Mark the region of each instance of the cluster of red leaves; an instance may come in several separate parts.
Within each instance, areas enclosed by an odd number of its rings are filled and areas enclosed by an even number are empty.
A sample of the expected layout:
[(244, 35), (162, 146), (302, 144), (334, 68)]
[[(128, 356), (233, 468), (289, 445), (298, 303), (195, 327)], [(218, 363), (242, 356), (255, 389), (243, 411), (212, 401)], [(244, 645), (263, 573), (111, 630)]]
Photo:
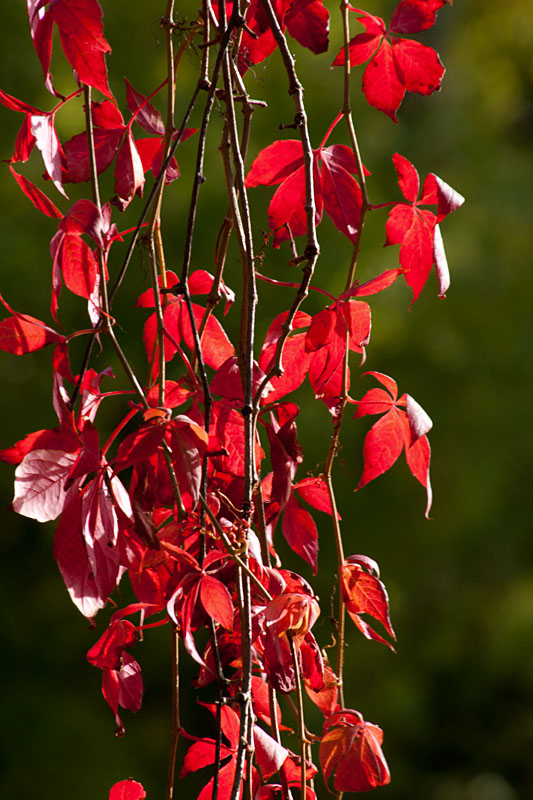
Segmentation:
[[(321, 611), (313, 590), (304, 578), (281, 567), (278, 521), (286, 544), (317, 574), (320, 536), (312, 511), (335, 515), (324, 475), (296, 478), (303, 459), (297, 428), (298, 406), (287, 397), (308, 379), (314, 395), (323, 402), (335, 420), (350, 388), (349, 351), (364, 361), (371, 330), (371, 309), (365, 298), (387, 289), (402, 273), (417, 299), (434, 264), (442, 296), (450, 284), (439, 223), (464, 200), (437, 176), (428, 174), (422, 189), (415, 167), (400, 154), (393, 157), (403, 201), (387, 203), (386, 245), (400, 244), (399, 266), (341, 294), (313, 315), (297, 310), (286, 338), (287, 310), (272, 320), (252, 373), (258, 411), (254, 450), (256, 469), (269, 462), (271, 471), (262, 477), (251, 521), (242, 522), (246, 459), (241, 370), (232, 340), (208, 303), (189, 302), (190, 296), (211, 296), (216, 280), (206, 269), (195, 270), (184, 285), (168, 270), (158, 288), (144, 291), (135, 304), (140, 309), (163, 308), (164, 336), (159, 337), (157, 312), (148, 311), (143, 336), (149, 375), (144, 388), (148, 409), (130, 401), (111, 436), (102, 445), (96, 419), (100, 403), (110, 395), (130, 395), (129, 390), (102, 391), (101, 383), (114, 377), (110, 369), (72, 374), (69, 346), (73, 336), (98, 333), (103, 313), (102, 284), (110, 281), (107, 266), (111, 247), (123, 239), (111, 217), (143, 193), (147, 172), (160, 176), (166, 144), (165, 125), (150, 96), (141, 95), (126, 79), (127, 123), (109, 87), (105, 57), (111, 49), (103, 34), (102, 11), (97, 0), (27, 0), (31, 37), (44, 73), (45, 87), (60, 100), (50, 112), (41, 110), (0, 90), (0, 104), (24, 116), (8, 166), (15, 181), (37, 210), (59, 222), (51, 241), (52, 278), (51, 313), (57, 326), (62, 287), (87, 302), (87, 328), (66, 336), (33, 316), (13, 310), (0, 295), (8, 315), (0, 323), (0, 349), (19, 356), (53, 345), (53, 404), (59, 425), (30, 433), (0, 453), (0, 458), (16, 467), (13, 511), (41, 522), (58, 520), (53, 551), (67, 589), (78, 610), (92, 622), (127, 573), (137, 601), (116, 611), (86, 657), (102, 674), (102, 692), (114, 715), (118, 734), (124, 730), (118, 708), (137, 712), (144, 694), (140, 666), (130, 652), (147, 629), (172, 622), (198, 669), (196, 687), (211, 686), (222, 668), (228, 689), (222, 706), (203, 704), (220, 722), (222, 742), (181, 731), (191, 741), (180, 776), (216, 764), (219, 800), (231, 797), (240, 735), (239, 694), (243, 667), (237, 555), (245, 551), (252, 582), (251, 641), (254, 762), (252, 777), (254, 798), (273, 800), (318, 772), (264, 729), (283, 729), (281, 708), (269, 694), (269, 688), (288, 696), (302, 679), (308, 696), (325, 717), (319, 752), (322, 774), (337, 792), (364, 791), (388, 783), (390, 775), (381, 749), (383, 733), (355, 710), (339, 707), (338, 677), (324, 657), (312, 629)], [(393, 119), (406, 91), (428, 94), (439, 88), (444, 69), (432, 48), (399, 36), (429, 29), (446, 0), (401, 0), (387, 28), (381, 18), (350, 7), (367, 32), (354, 36), (347, 49), (352, 66), (367, 61), (362, 88), (368, 101)], [(403, 451), (411, 472), (427, 491), (427, 515), (431, 504), (429, 417), (408, 393), (399, 397), (395, 380), (376, 371), (370, 373), (384, 388), (371, 388), (356, 404), (356, 417), (381, 414), (365, 437), (360, 488), (392, 467)], [(40, 151), (46, 177), (67, 200), (65, 185), (91, 180), (89, 139), (86, 130), (61, 143), (55, 128), (56, 114), (83, 90), (64, 98), (56, 91), (50, 69), (54, 28), (77, 83), (99, 90), (105, 99), (91, 103), (96, 174), (102, 174), (114, 164), (114, 195), (101, 207), (84, 198), (62, 212), (44, 192), (11, 165), (28, 161), (35, 147)], [(255, 157), (245, 186), (278, 186), (267, 211), (274, 246), (307, 233), (305, 158), (300, 140), (274, 141)], [(366, 171), (348, 145), (326, 143), (335, 123), (312, 156), (316, 226), (325, 212), (352, 244), (358, 242)], [(339, 565), (340, 590), (346, 611), (364, 637), (393, 646), (366, 621), (369, 616), (394, 641), (387, 594), (374, 560), (355, 554)], [(273, 9), (281, 29), (316, 54), (327, 50), (329, 15), (321, 0), (274, 0)], [(251, 0), (238, 35), (237, 65), (242, 74), (274, 52), (277, 44), (264, 4)], [(146, 792), (131, 778), (113, 785), (109, 800), (142, 800)], [(197, 339), (209, 384), (209, 415), (198, 369)], [(161, 383), (159, 350), (178, 378)], [(228, 312), (236, 296), (224, 283), (216, 282)], [(178, 163), (172, 158), (165, 169), (166, 184), (179, 178)], [(197, 632), (211, 626), (215, 636), (202, 649)], [(197, 800), (212, 798), (214, 776), (201, 791)], [(134, 121), (149, 137), (134, 137)], [(227, 19), (234, 13), (234, 3), (227, 3)], [(333, 63), (344, 64), (344, 50)], [(261, 547), (256, 530), (267, 538)], [(182, 140), (196, 132), (185, 128)]]
[[(439, 89), (445, 71), (437, 53), (431, 48), (415, 40), (398, 37), (397, 34), (418, 33), (435, 25), (437, 11), (450, 0), (401, 0), (392, 15), (390, 26), (386, 26), (384, 20), (365, 11), (349, 6), (350, 10), (358, 15), (357, 20), (367, 31), (356, 36), (348, 44), (348, 55), (350, 66), (358, 66), (368, 61), (362, 80), (363, 92), (369, 104), (388, 115), (396, 123), (396, 113), (407, 91), (428, 95)], [(344, 65), (346, 56), (343, 48), (333, 62), (333, 66)]]

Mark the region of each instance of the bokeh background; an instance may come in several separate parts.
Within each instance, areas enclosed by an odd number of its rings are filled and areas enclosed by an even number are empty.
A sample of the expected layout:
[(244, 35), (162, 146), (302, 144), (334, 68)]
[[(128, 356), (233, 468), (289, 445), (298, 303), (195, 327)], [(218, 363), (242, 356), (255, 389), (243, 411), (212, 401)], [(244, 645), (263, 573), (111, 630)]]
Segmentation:
[[(416, 164), (423, 178), (431, 170), (467, 197), (467, 204), (442, 224), (453, 281), (446, 300), (439, 300), (434, 277), (411, 310), (409, 290), (400, 283), (372, 302), (374, 326), (366, 367), (389, 373), (426, 408), (434, 420), (432, 473), (435, 498), (431, 521), (424, 519), (424, 494), (403, 463), (356, 495), (365, 425), (346, 419), (336, 475), (348, 554), (362, 552), (378, 560), (389, 591), (398, 644), (396, 655), (350, 631), (346, 689), (352, 705), (385, 730), (385, 750), (393, 776), (392, 784), (374, 793), (385, 800), (522, 800), (533, 797), (533, 554), (531, 514), (533, 374), (532, 370), (531, 257), (533, 161), (533, 12), (529, 0), (460, 0), (440, 12), (437, 26), (419, 38), (437, 48), (447, 68), (442, 91), (430, 98), (408, 97), (400, 110), (398, 126), (366, 104), (357, 90), (362, 70), (354, 69), (354, 112), (373, 203), (398, 197), (390, 155), (397, 150)], [(87, 664), (85, 654), (105, 625), (106, 611), (93, 632), (69, 601), (52, 557), (53, 524), (44, 527), (11, 513), (13, 470), (0, 464), (0, 569), (2, 724), (0, 728), (0, 789), (8, 800), (101, 800), (115, 781), (130, 776), (143, 782), (152, 800), (164, 793), (169, 715), (169, 644), (167, 631), (156, 628), (137, 649), (146, 684), (144, 709), (135, 717), (125, 712), (126, 736), (115, 740), (113, 717), (100, 695), (100, 673)], [(50, 258), (47, 247), (56, 225), (36, 212), (2, 166), (0, 180), (0, 290), (13, 307), (49, 321)], [(112, 86), (125, 111), (123, 75), (147, 95), (164, 75), (164, 47), (159, 23), (163, 3), (104, 2), (105, 32), (114, 50), (109, 62)], [(0, 448), (9, 446), (29, 431), (56, 425), (50, 397), (50, 352), (44, 351), (21, 358), (0, 353)], [(40, 67), (30, 43), (23, 1), (4, 4), (0, 29), (0, 87), (46, 110), (53, 103), (42, 87)], [(316, 58), (293, 46), (305, 85), (313, 142), (316, 147), (341, 104), (341, 73), (328, 67), (341, 44), (337, 5), (330, 3), (333, 18), (330, 52)], [(225, 211), (218, 147), (221, 114), (215, 109), (192, 266), (212, 269), (215, 236)], [(276, 128), (294, 116), (280, 65), (268, 63), (247, 80), (254, 98), (269, 98), (269, 109), (256, 112), (251, 156), (275, 138), (292, 138)], [(169, 261), (179, 266), (194, 151), (193, 138), (177, 152), (184, 177), (168, 193), (164, 220)], [(301, 392), (300, 433), (306, 459), (300, 477), (320, 469), (329, 443), (328, 414)], [(141, 313), (130, 308), (148, 280), (141, 256), (135, 262), (117, 304), (121, 340), (135, 364), (143, 364), (138, 334)], [(316, 281), (335, 294), (343, 289), (349, 245), (327, 220), (318, 228), (322, 250)], [(397, 263), (397, 248), (383, 249), (385, 214), (370, 214), (359, 269), (364, 280)], [(320, 580), (315, 582), (324, 610), (315, 632), (323, 645), (329, 641), (328, 607), (334, 566), (327, 520), (321, 520)], [(9, 158), (21, 116), (0, 107), (0, 159)], [(192, 87), (199, 55), (193, 52), (184, 58), (178, 82), (178, 119)], [(288, 306), (288, 296), (261, 286), (260, 333), (266, 329), (269, 315)], [(280, 278), (298, 279), (284, 249), (267, 253), (263, 271)], [(78, 325), (84, 304), (63, 295), (60, 318), (67, 331)], [(64, 139), (81, 130), (80, 106), (63, 112), (58, 125)], [(258, 241), (271, 191), (257, 188), (253, 196)], [(53, 71), (60, 89), (71, 92), (73, 83), (56, 44)], [(207, 715), (190, 704), (184, 714), (190, 731), (207, 731)], [(395, 4), (390, 0), (376, 0), (364, 8), (388, 18)], [(119, 405), (110, 400), (102, 411), (104, 427), (116, 421)], [(37, 182), (43, 168), (36, 153), (24, 172)], [(371, 383), (354, 372), (352, 394), (358, 397)], [(238, 286), (238, 266), (233, 252), (226, 280)], [(280, 545), (285, 564), (309, 572)], [(180, 786), (177, 797), (195, 796), (194, 783)], [(194, 17), (195, 3), (180, 4), (180, 15)], [(183, 695), (187, 698), (193, 672), (185, 672)], [(49, 193), (62, 208), (67, 206), (48, 184)], [(105, 354), (95, 364), (100, 370), (110, 362)], [(311, 715), (311, 727), (319, 731), (320, 719)], [(120, 227), (134, 223), (133, 211)], [(235, 330), (236, 310), (227, 319)], [(320, 307), (312, 297), (307, 310)]]

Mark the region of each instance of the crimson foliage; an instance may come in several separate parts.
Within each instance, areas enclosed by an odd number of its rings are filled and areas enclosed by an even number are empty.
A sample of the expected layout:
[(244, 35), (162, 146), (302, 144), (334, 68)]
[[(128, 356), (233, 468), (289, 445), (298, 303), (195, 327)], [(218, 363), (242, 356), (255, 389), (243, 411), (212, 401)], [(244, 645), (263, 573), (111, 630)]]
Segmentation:
[[(417, 300), (434, 265), (442, 296), (450, 283), (439, 225), (464, 199), (434, 173), (421, 186), (416, 167), (403, 155), (393, 154), (401, 198), (378, 206), (371, 204), (350, 110), (350, 68), (367, 62), (361, 85), (367, 102), (394, 120), (406, 91), (429, 95), (440, 87), (444, 69), (435, 50), (409, 37), (431, 27), (446, 0), (400, 0), (387, 27), (381, 17), (343, 5), (344, 46), (332, 63), (345, 69), (344, 105), (316, 149), (311, 148), (301, 86), (285, 35), (317, 54), (329, 49), (329, 12), (320, 0), (252, 0), (251, 4), (205, 2), (192, 27), (175, 21), (170, 0), (161, 23), (166, 31), (170, 74), (149, 96), (126, 82), (127, 112), (124, 118), (108, 81), (102, 9), (96, 0), (28, 0), (30, 32), (55, 107), (43, 111), (0, 89), (0, 104), (24, 117), (8, 164), (12, 177), (37, 210), (58, 223), (50, 241), (52, 326), (1, 301), (7, 314), (0, 324), (0, 349), (18, 355), (53, 347), (53, 405), (59, 422), (55, 428), (35, 431), (0, 453), (0, 458), (16, 467), (13, 511), (42, 522), (58, 519), (53, 552), (72, 601), (89, 621), (112, 600), (117, 584), (128, 576), (137, 601), (116, 610), (87, 657), (102, 673), (102, 691), (122, 735), (121, 709), (139, 711), (144, 693), (140, 666), (130, 652), (149, 628), (166, 624), (198, 666), (197, 687), (213, 686), (214, 703), (203, 704), (215, 719), (216, 739), (192, 736), (179, 712), (179, 696), (174, 692), (173, 753), (167, 795), (172, 795), (177, 737), (191, 741), (179, 775), (213, 767), (198, 799), (290, 798), (293, 791), (315, 798), (312, 740), (320, 741), (319, 760), (324, 781), (338, 792), (367, 791), (391, 779), (382, 749), (383, 731), (345, 703), (342, 677), (345, 611), (364, 637), (392, 646), (394, 639), (387, 593), (374, 560), (362, 555), (345, 556), (332, 478), (341, 422), (348, 403), (356, 406), (355, 418), (378, 415), (363, 441), (364, 466), (358, 490), (388, 470), (404, 452), (409, 470), (427, 491), (426, 516), (431, 507), (429, 416), (409, 394), (398, 395), (396, 380), (379, 372), (368, 373), (375, 384), (359, 400), (350, 396), (350, 352), (363, 363), (371, 332), (370, 298), (403, 277)], [(254, 157), (246, 175), (248, 129), (254, 105), (245, 87), (246, 73), (279, 50), (286, 68), (300, 137), (274, 141)], [(221, 146), (229, 207), (217, 240), (212, 272), (189, 268), (207, 132), (215, 93), (225, 111)], [(321, 609), (308, 580), (281, 567), (278, 528), (290, 548), (317, 574), (319, 543), (314, 511), (329, 515), (338, 557), (337, 655), (330, 666), (312, 631)], [(147, 366), (145, 380), (138, 379), (115, 333), (111, 304), (126, 275), (133, 249), (142, 243), (148, 249), (153, 286), (136, 301)], [(160, 213), (164, 188), (181, 177), (175, 154), (178, 144), (193, 135), (199, 144), (181, 274), (167, 270)], [(322, 472), (297, 478), (303, 459), (297, 428), (298, 405), (288, 397), (306, 381), (332, 417), (332, 439)], [(325, 213), (354, 247), (344, 291), (334, 297), (312, 282), (319, 252), (315, 231)], [(386, 207), (385, 245), (399, 245), (399, 265), (359, 285), (354, 273), (366, 214)], [(181, 53), (202, 37), (201, 76), (179, 128), (175, 124), (175, 72)], [(272, 321), (262, 345), (254, 347), (256, 283), (260, 279), (294, 291)], [(59, 324), (59, 299), (63, 288), (85, 301), (88, 316), (82, 329), (63, 334)], [(84, 94), (86, 130), (64, 142), (56, 132), (56, 116)], [(264, 270), (288, 240), (292, 265), (302, 267), (300, 282), (277, 281), (255, 269), (260, 257)], [(54, 29), (77, 86), (67, 98), (58, 93), (50, 69)], [(263, 221), (251, 222), (248, 189), (276, 186), (268, 208), (268, 229), (260, 248), (253, 242)], [(37, 147), (46, 175), (60, 195), (61, 208), (19, 170)], [(124, 398), (123, 415), (106, 442), (100, 439), (98, 408), (111, 395)], [(222, 279), (230, 236), (237, 239), (243, 270), (243, 284), (234, 292)], [(123, 372), (115, 389), (110, 367), (97, 373), (91, 365), (94, 343), (112, 345)], [(285, 745), (279, 696), (287, 696), (298, 720), (296, 753)], [(240, 308), (240, 337), (233, 343), (214, 309), (222, 299), (228, 312), (238, 295)], [(119, 232), (117, 219), (152, 184), (136, 230)], [(310, 737), (305, 722), (302, 688), (324, 716), (323, 734)], [(130, 778), (112, 787), (109, 800), (141, 800), (145, 788)], [(326, 297), (324, 308), (312, 315), (300, 308), (311, 288)], [(80, 335), (88, 341), (83, 364), (71, 364), (70, 343)], [(113, 168), (114, 196), (101, 202), (99, 175)], [(90, 196), (69, 204), (66, 186), (87, 183)], [(191, 110), (206, 94), (200, 128), (187, 128)], [(119, 272), (111, 276), (108, 258), (129, 243)], [(166, 119), (151, 101), (166, 88), (168, 99)], [(346, 122), (350, 145), (330, 141)], [(364, 30), (349, 38), (349, 11)], [(241, 137), (234, 111), (239, 102), (245, 112)], [(208, 644), (200, 648), (198, 631), (209, 632)], [(182, 33), (178, 53), (174, 54), (176, 32)]]

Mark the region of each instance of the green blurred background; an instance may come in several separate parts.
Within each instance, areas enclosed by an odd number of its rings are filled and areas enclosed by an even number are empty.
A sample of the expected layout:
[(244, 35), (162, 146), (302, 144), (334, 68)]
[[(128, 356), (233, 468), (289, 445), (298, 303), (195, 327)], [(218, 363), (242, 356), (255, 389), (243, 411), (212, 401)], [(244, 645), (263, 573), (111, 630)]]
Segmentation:
[[(529, 502), (532, 471), (531, 256), (533, 161), (533, 12), (529, 0), (461, 0), (440, 12), (437, 26), (419, 38), (438, 49), (447, 68), (442, 91), (430, 98), (408, 97), (400, 109), (398, 127), (354, 93), (354, 112), (373, 203), (398, 197), (390, 155), (397, 150), (415, 163), (423, 177), (432, 170), (467, 197), (467, 204), (442, 224), (453, 283), (445, 301), (438, 300), (434, 276), (410, 311), (410, 293), (402, 282), (373, 301), (373, 334), (365, 368), (387, 372), (422, 404), (434, 419), (432, 476), (435, 498), (431, 521), (424, 520), (424, 494), (403, 463), (355, 495), (365, 424), (347, 418), (336, 473), (347, 553), (364, 553), (378, 560), (389, 592), (398, 645), (396, 656), (350, 630), (347, 679), (349, 703), (385, 729), (385, 750), (394, 780), (374, 795), (389, 800), (522, 800), (533, 797), (533, 555)], [(112, 716), (100, 694), (100, 674), (86, 663), (85, 654), (105, 625), (104, 611), (94, 633), (69, 601), (52, 557), (53, 524), (44, 527), (9, 512), (14, 471), (4, 464), (0, 470), (2, 654), (0, 672), (3, 689), (0, 755), (0, 789), (8, 800), (101, 800), (115, 781), (130, 776), (144, 782), (150, 800), (164, 796), (169, 718), (169, 646), (167, 630), (152, 630), (134, 654), (142, 664), (146, 690), (143, 710), (135, 717), (125, 712), (126, 736), (116, 741)], [(50, 258), (47, 247), (56, 223), (40, 216), (17, 188), (4, 165), (0, 182), (1, 291), (13, 307), (49, 321)], [(125, 112), (123, 74), (141, 91), (148, 94), (164, 75), (164, 46), (159, 22), (164, 3), (104, 2), (105, 32), (114, 50), (109, 60), (112, 87)], [(29, 431), (56, 425), (50, 397), (50, 352), (44, 351), (21, 358), (0, 353), (0, 447), (7, 447)], [(44, 109), (52, 108), (28, 34), (23, 1), (4, 6), (0, 31), (0, 87)], [(308, 104), (313, 142), (316, 147), (341, 104), (341, 72), (328, 68), (341, 43), (337, 10), (333, 9), (330, 53), (315, 58), (294, 44)], [(221, 114), (215, 109), (192, 266), (212, 269), (215, 237), (225, 209), (218, 145)], [(293, 118), (293, 110), (278, 63), (268, 63), (247, 79), (254, 98), (270, 97), (270, 108), (256, 113), (251, 156), (275, 138), (292, 138), (276, 129)], [(179, 266), (195, 142), (193, 138), (177, 152), (184, 178), (169, 191), (164, 212), (169, 261)], [(137, 334), (141, 311), (130, 311), (137, 294), (147, 285), (146, 268), (138, 257), (116, 304), (121, 340), (136, 365), (144, 362)], [(350, 246), (325, 219), (318, 230), (322, 251), (316, 281), (335, 294), (343, 289)], [(323, 463), (329, 440), (328, 414), (302, 392), (301, 438), (306, 458), (300, 477)], [(397, 264), (397, 248), (382, 249), (384, 212), (371, 215), (360, 261), (361, 280)], [(334, 565), (327, 521), (321, 520), (320, 580), (314, 582), (324, 610), (315, 632), (322, 645), (329, 641), (328, 604)], [(0, 158), (9, 158), (21, 115), (0, 109)], [(178, 120), (195, 79), (198, 53), (185, 56), (178, 83)], [(288, 307), (289, 295), (261, 287), (260, 335), (268, 324), (268, 314)], [(267, 253), (263, 270), (279, 278), (297, 280), (285, 249)], [(84, 304), (63, 294), (60, 318), (67, 331), (78, 325)], [(81, 131), (80, 106), (64, 112), (58, 123), (63, 139)], [(60, 89), (71, 92), (73, 83), (57, 46), (52, 69)], [(271, 191), (253, 191), (257, 242)], [(187, 728), (200, 734), (206, 713), (190, 706), (185, 713)], [(117, 420), (119, 404), (109, 400), (101, 412), (104, 428)], [(364, 8), (388, 19), (395, 3), (377, 0)], [(371, 383), (354, 372), (351, 395), (358, 397)], [(24, 173), (36, 181), (43, 169), (36, 153)], [(238, 286), (238, 264), (232, 251), (227, 281)], [(312, 577), (280, 543), (284, 562)], [(196, 796), (193, 783), (178, 788), (177, 797)], [(61, 208), (68, 207), (48, 183), (48, 191)], [(316, 298), (309, 299), (307, 311), (319, 309)], [(104, 354), (95, 365), (102, 369), (110, 362)], [(311, 727), (318, 732), (321, 720), (311, 715)], [(331, 141), (346, 141), (340, 127)], [(236, 308), (227, 323), (235, 331)], [(134, 211), (120, 225), (133, 224)], [(362, 70), (354, 69), (355, 90)], [(194, 3), (181, 13), (194, 15)]]

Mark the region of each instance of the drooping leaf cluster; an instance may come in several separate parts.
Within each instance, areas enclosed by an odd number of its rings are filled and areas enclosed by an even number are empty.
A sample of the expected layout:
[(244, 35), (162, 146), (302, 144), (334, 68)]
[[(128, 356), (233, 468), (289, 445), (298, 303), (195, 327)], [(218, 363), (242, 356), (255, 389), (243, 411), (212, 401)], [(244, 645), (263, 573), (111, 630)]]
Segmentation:
[[(135, 647), (152, 626), (168, 626), (197, 666), (196, 688), (212, 689), (213, 702), (202, 704), (215, 719), (216, 738), (195, 736), (179, 716), (179, 697), (174, 697), (174, 734), (191, 741), (179, 776), (210, 766), (213, 770), (198, 799), (289, 798), (295, 789), (312, 800), (316, 772), (336, 792), (363, 792), (390, 781), (379, 727), (345, 704), (342, 678), (345, 612), (365, 638), (393, 646), (388, 597), (376, 563), (364, 555), (345, 556), (332, 478), (341, 422), (351, 403), (355, 418), (378, 416), (363, 440), (364, 468), (357, 489), (389, 470), (403, 453), (410, 471), (426, 490), (426, 516), (431, 506), (429, 416), (409, 394), (399, 396), (396, 380), (377, 371), (367, 373), (374, 384), (358, 399), (351, 396), (350, 369), (363, 364), (372, 331), (370, 298), (403, 277), (417, 300), (434, 265), (443, 296), (450, 283), (439, 225), (464, 199), (431, 172), (421, 187), (416, 167), (400, 153), (392, 155), (401, 197), (380, 206), (372, 205), (347, 102), (315, 150), (310, 144), (301, 89), (285, 34), (318, 55), (329, 48), (329, 12), (320, 0), (254, 0), (248, 5), (203, 3), (198, 19), (182, 36), (181, 50), (203, 36), (202, 76), (179, 126), (174, 121), (175, 75), (173, 3), (169, 1), (163, 21), (172, 71), (148, 96), (126, 82), (127, 116), (120, 110), (108, 80), (102, 10), (97, 0), (27, 0), (31, 37), (55, 106), (45, 112), (0, 89), (0, 104), (23, 117), (9, 164), (10, 173), (36, 209), (51, 219), (51, 325), (12, 308), (0, 294), (6, 314), (0, 325), (0, 349), (18, 356), (53, 347), (52, 401), (58, 422), (55, 428), (34, 431), (0, 453), (2, 459), (16, 467), (13, 511), (41, 522), (57, 521), (53, 551), (71, 600), (89, 621), (111, 601), (120, 582), (129, 580), (136, 600), (116, 610), (86, 658), (102, 672), (102, 692), (114, 715), (118, 734), (124, 733), (121, 709), (139, 711), (144, 689)], [(431, 28), (445, 0), (400, 0), (387, 27), (381, 18), (346, 5), (366, 31), (350, 39), (346, 21), (344, 47), (332, 63), (345, 69), (367, 63), (361, 84), (368, 103), (394, 120), (406, 91), (427, 95), (438, 89), (445, 69), (433, 49), (405, 36)], [(251, 157), (239, 136), (234, 107), (241, 102), (248, 125), (254, 105), (245, 87), (248, 71), (278, 51), (283, 56), (301, 138), (282, 138)], [(222, 148), (229, 212), (223, 211), (212, 265), (190, 267), (207, 127), (216, 90), (224, 110)], [(317, 574), (319, 542), (315, 511), (329, 516), (338, 557), (337, 662), (330, 664), (312, 630), (321, 610), (313, 588), (304, 577), (282, 567), (283, 541)], [(190, 136), (199, 142), (182, 272), (167, 270), (160, 211), (165, 188), (180, 178), (175, 149)], [(321, 470), (305, 473), (297, 422), (301, 410), (290, 395), (305, 383), (332, 416), (332, 439)], [(111, 308), (137, 246), (148, 248), (152, 286), (137, 297), (138, 342), (119, 343)], [(334, 297), (321, 288), (316, 229), (325, 213), (354, 247), (345, 289)], [(366, 214), (388, 207), (384, 244), (399, 245), (399, 265), (360, 284), (354, 274)], [(253, 342), (257, 280), (279, 286), (279, 309), (262, 342)], [(54, 29), (77, 86), (67, 98), (58, 93), (50, 68)], [(84, 130), (63, 142), (55, 123), (63, 108), (84, 95)], [(79, 330), (61, 332), (60, 293), (66, 289), (83, 301), (87, 315)], [(261, 245), (254, 244), (266, 222), (251, 218), (248, 189), (275, 187), (268, 210), (268, 233)], [(20, 170), (38, 148), (46, 176), (60, 195), (59, 206)], [(303, 691), (324, 716), (316, 767), (304, 718)], [(111, 396), (123, 398), (123, 415), (105, 442), (98, 422), (99, 405)], [(229, 287), (222, 276), (230, 237), (238, 243), (244, 275), (242, 285)], [(278, 281), (268, 276), (268, 263), (288, 249), (291, 264), (301, 267), (301, 281)], [(120, 231), (120, 213), (143, 196), (145, 187), (151, 189), (135, 230)], [(109, 367), (97, 372), (91, 362), (95, 346), (113, 349), (122, 371), (117, 379)], [(146, 792), (131, 778), (114, 784), (109, 800), (141, 800)], [(144, 348), (147, 375), (139, 379), (127, 359), (131, 347)], [(240, 337), (233, 343), (223, 323), (238, 298)], [(323, 308), (312, 315), (300, 307), (311, 288), (325, 297)], [(100, 200), (99, 176), (109, 170), (114, 174), (113, 197)], [(70, 344), (78, 336), (87, 340), (84, 362), (72, 364)], [(66, 190), (70, 184), (88, 184), (87, 197), (70, 204)], [(201, 125), (188, 128), (191, 110), (205, 92)], [(297, 744), (283, 721), (288, 708), (296, 711)], [(154, 103), (162, 90), (170, 97), (166, 120)], [(349, 145), (329, 140), (348, 122)], [(109, 255), (121, 251), (122, 267), (112, 275)]]

